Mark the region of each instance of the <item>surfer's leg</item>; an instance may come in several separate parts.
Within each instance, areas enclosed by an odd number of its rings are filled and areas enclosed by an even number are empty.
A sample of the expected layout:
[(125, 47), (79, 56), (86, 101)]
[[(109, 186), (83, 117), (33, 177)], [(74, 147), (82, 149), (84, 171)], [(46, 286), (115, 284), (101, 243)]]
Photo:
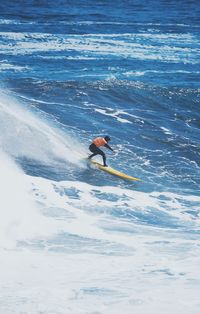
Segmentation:
[(93, 151), (93, 154), (92, 154), (87, 158), (90, 159), (95, 156), (97, 155), (101, 155), (103, 159), (103, 162), (104, 166), (108, 166), (106, 164), (106, 157), (104, 152), (93, 144), (91, 144), (89, 148), (92, 153)]
[(99, 154), (98, 153), (94, 153), (92, 154), (87, 158), (90, 159), (95, 156)]
[(102, 150), (98, 149), (99, 151), (98, 155), (99, 153), (101, 155), (103, 159), (103, 163), (105, 167), (107, 167), (106, 160), (106, 156), (104, 152)]
[(104, 153), (103, 155), (102, 158), (103, 156), (104, 167), (107, 167), (106, 161), (106, 157)]
[(92, 154), (87, 158), (90, 159), (95, 156), (99, 154), (98, 149), (99, 148), (95, 147), (97, 146), (92, 143), (89, 147), (89, 150), (94, 154)]

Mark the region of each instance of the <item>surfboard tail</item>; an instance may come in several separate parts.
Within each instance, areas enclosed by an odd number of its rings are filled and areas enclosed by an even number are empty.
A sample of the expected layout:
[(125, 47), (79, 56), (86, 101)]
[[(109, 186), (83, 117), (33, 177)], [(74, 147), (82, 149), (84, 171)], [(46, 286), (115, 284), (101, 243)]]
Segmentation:
[(99, 163), (93, 160), (91, 160), (89, 161), (100, 169), (106, 172), (121, 178), (126, 180), (135, 181), (142, 181), (141, 179), (128, 175), (118, 171), (111, 167), (106, 167)]

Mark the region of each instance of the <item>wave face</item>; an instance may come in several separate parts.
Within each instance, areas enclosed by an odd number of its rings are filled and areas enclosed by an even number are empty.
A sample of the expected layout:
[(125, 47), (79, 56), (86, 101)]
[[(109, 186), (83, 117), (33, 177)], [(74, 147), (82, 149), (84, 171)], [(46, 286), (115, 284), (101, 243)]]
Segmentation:
[[(0, 167), (1, 171), (0, 186), (0, 248), (1, 258), (0, 313), (69, 313), (114, 314), (118, 313), (193, 314), (199, 313), (199, 290), (200, 281), (199, 268), (200, 186), (199, 76), (200, 70), (199, 29), (199, 6), (197, 1), (168, 2), (164, 1), (93, 1), (28, 1), (0, 2)], [(88, 165), (84, 158), (89, 154), (88, 147), (92, 139), (100, 135), (109, 135), (116, 155), (106, 151), (108, 164), (125, 173), (142, 179), (141, 182), (132, 183), (121, 180)]]

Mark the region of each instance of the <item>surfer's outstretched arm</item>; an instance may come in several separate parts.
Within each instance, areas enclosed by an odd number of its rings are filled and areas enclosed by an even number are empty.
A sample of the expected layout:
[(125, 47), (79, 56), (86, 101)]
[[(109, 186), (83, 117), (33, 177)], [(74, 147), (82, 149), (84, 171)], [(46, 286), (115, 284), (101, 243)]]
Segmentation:
[(103, 145), (110, 150), (114, 152), (114, 150), (107, 144)]

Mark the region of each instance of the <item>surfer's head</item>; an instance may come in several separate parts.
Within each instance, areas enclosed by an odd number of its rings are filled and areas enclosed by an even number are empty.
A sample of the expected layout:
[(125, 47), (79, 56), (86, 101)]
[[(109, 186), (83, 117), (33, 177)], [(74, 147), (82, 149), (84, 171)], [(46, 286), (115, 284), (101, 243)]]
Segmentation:
[(108, 136), (106, 136), (103, 138), (107, 141), (105, 142), (108, 142), (112, 139)]

